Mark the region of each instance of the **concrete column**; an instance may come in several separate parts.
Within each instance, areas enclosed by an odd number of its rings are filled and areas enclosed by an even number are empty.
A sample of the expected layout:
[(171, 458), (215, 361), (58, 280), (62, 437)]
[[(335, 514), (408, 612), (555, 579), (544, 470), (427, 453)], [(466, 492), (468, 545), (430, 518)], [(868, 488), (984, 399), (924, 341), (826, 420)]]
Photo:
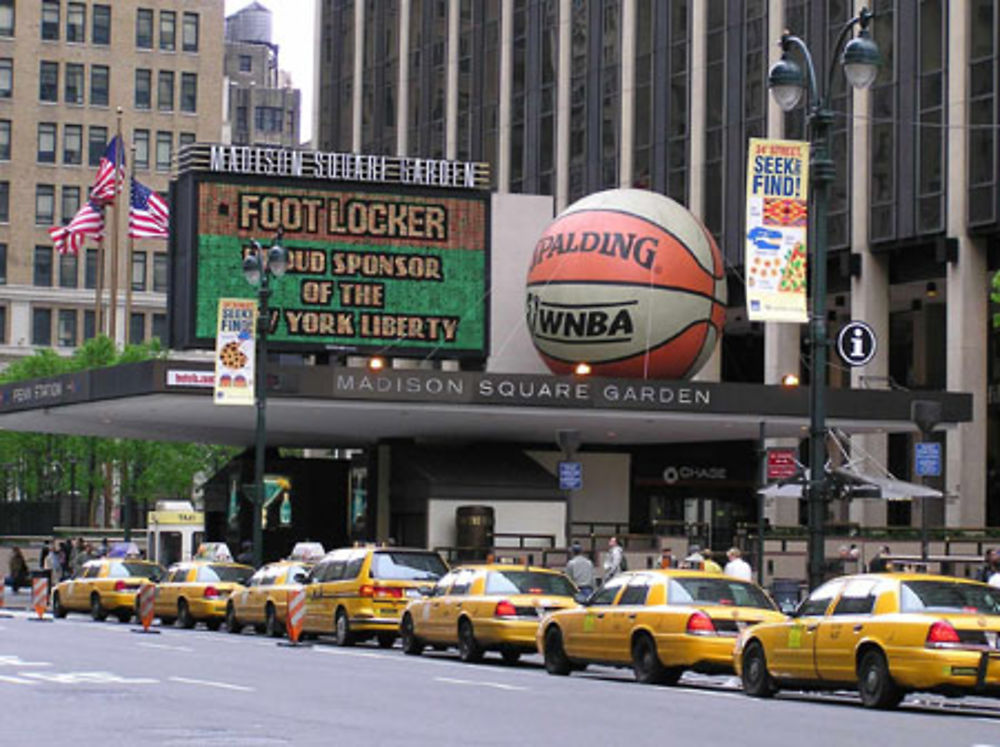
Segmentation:
[(352, 104), (352, 151), (360, 154), (362, 146), (362, 110), (363, 76), (365, 29), (365, 3), (356, 1), (354, 17), (354, 58)]
[(452, 160), (456, 159), (458, 132), (457, 134), (459, 53), (459, 33), (460, 5), (459, 0), (449, 0), (448, 11), (447, 73), (446, 92), (446, 138), (445, 157)]
[(568, 204), (569, 188), (569, 144), (571, 111), (570, 107), (572, 24), (572, 0), (559, 0), (558, 31), (557, 101), (556, 173), (555, 210), (558, 215)]
[[(320, 117), (325, 108), (324, 104), (331, 107), (334, 102), (324, 101), (322, 90), (321, 62), (324, 58), (323, 42), (324, 38), (322, 32), (324, 28), (324, 8), (326, 4), (320, 0), (314, 4), (313, 33), (313, 91), (312, 134), (312, 148), (319, 149), (331, 144), (321, 144)], [(224, 111), (229, 111), (229, 105), (227, 101)], [(228, 97), (230, 87), (226, 85), (226, 93)], [(226, 126), (231, 129), (231, 124)]]
[(399, 11), (399, 36), (397, 94), (397, 156), (408, 156), (409, 67), (409, 30), (411, 11), (411, 0), (400, 0)]
[(988, 290), (989, 286), (985, 245), (970, 238), (967, 232), (967, 112), (969, 17), (966, 3), (948, 3), (948, 71), (947, 186), (947, 236), (959, 242), (958, 261), (947, 266), (947, 388), (952, 391), (970, 392), (973, 396), (973, 420), (947, 433), (946, 488), (951, 497), (946, 500), (945, 521), (947, 526), (981, 526), (985, 524), (986, 491)]
[(635, 113), (635, 92), (636, 0), (622, 0), (622, 8), (621, 81), (620, 153), (619, 183), (621, 187), (630, 187), (633, 182), (633, 160)]
[(501, 0), (500, 67), (500, 76), (498, 122), (498, 147), (499, 151), (497, 171), (497, 191), (508, 192), (510, 187), (511, 166), (510, 162), (511, 140), (511, 118), (513, 31), (513, 0)]

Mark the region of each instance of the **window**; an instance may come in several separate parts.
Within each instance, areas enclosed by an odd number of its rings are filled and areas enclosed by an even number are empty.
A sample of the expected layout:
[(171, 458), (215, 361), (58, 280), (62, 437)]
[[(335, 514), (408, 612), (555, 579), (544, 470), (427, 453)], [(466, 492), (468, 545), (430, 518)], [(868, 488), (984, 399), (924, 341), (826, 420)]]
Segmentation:
[(77, 344), (77, 314), (75, 310), (64, 310), (58, 311), (58, 347), (75, 347)]
[(0, 0), (0, 37), (12, 37), (14, 34), (14, 0)]
[(34, 252), (33, 283), (35, 286), (46, 287), (52, 287), (53, 271), (52, 261), (53, 259), (53, 251), (51, 246), (36, 246)]
[(175, 51), (176, 24), (176, 13), (172, 11), (160, 11), (160, 30), (159, 49), (166, 51)]
[(197, 108), (197, 74), (184, 72), (181, 76), (181, 81), (180, 106), (182, 112), (195, 113)]
[(0, 223), (9, 223), (9, 181), (0, 181)]
[(84, 310), (84, 318), (83, 339), (86, 341), (94, 338), (96, 329), (95, 318), (95, 314), (93, 310)]
[(618, 577), (611, 580), (603, 585), (598, 592), (595, 593), (590, 602), (591, 605), (611, 605), (615, 597), (625, 583), (626, 578)]
[(10, 98), (12, 94), (13, 77), (12, 58), (0, 58), (0, 98)]
[(197, 52), (199, 43), (199, 16), (195, 13), (184, 13), (183, 17), (182, 40), (182, 49), (186, 52)]
[(9, 161), (11, 157), (11, 120), (0, 120), (0, 161)]
[(133, 133), (134, 156), (133, 163), (134, 168), (139, 169), (149, 169), (149, 131), (145, 129), (135, 129)]
[(6, 307), (0, 306), (0, 344), (5, 344), (7, 340), (6, 329), (6, 314), (7, 310)]
[(53, 185), (45, 184), (40, 184), (36, 186), (36, 211), (35, 221), (36, 225), (45, 226), (51, 226), (54, 222), (55, 189)]
[(152, 317), (152, 337), (159, 339), (162, 343), (166, 343), (167, 339), (167, 318), (166, 314), (158, 313), (154, 313)]
[(261, 132), (270, 133), (278, 133), (282, 132), (283, 126), (283, 110), (279, 107), (259, 106), (255, 108), (255, 129)]
[(161, 70), (158, 74), (158, 111), (172, 111), (174, 107), (174, 72)]
[(40, 64), (39, 93), (39, 97), (40, 101), (49, 102), (58, 102), (58, 63), (43, 61)]
[(65, 73), (65, 103), (82, 105), (84, 101), (84, 64), (67, 63)]
[(41, 38), (44, 40), (59, 40), (60, 11), (60, 4), (59, 0), (42, 0), (41, 17)]
[(181, 132), (178, 137), (178, 141), (179, 147), (181, 147), (192, 144), (196, 143), (196, 134), (191, 132)]
[(245, 133), (248, 129), (247, 106), (238, 106), (236, 114), (237, 131)]
[(61, 193), (61, 221), (62, 225), (67, 225), (72, 219), (78, 211), (80, 207), (80, 187), (76, 186), (63, 186)]
[(82, 147), (83, 130), (81, 125), (63, 125), (64, 138), (63, 157), (63, 163), (69, 165), (80, 165), (82, 162)]
[(72, 42), (81, 43), (85, 42), (85, 30), (86, 8), (84, 3), (76, 2), (70, 2), (67, 7), (66, 28), (66, 42)]
[(37, 155), (36, 159), (38, 163), (55, 163), (56, 159), (55, 153), (56, 149), (57, 125), (54, 123), (38, 123), (38, 130)]
[(167, 171), (171, 168), (172, 152), (172, 138), (170, 132), (158, 131), (156, 143), (156, 169), (162, 171)]
[(35, 308), (32, 312), (32, 344), (39, 346), (47, 346), (51, 345), (51, 309)]
[(142, 342), (144, 338), (145, 328), (145, 315), (142, 313), (131, 313), (129, 323), (129, 344), (138, 344)]
[[(87, 249), (86, 252), (84, 274), (84, 287), (87, 289), (94, 289), (96, 285), (98, 254), (98, 250), (94, 249)], [(93, 337), (92, 333), (89, 337)]]
[(168, 257), (166, 253), (156, 253), (153, 257), (153, 291), (159, 293), (164, 293), (167, 291), (168, 279)]
[(648, 584), (648, 580), (642, 577), (634, 577), (618, 601), (618, 606), (627, 605), (641, 605), (645, 604), (647, 594), (649, 589)]
[(152, 49), (153, 45), (153, 11), (149, 9), (138, 9), (136, 17), (136, 47), (142, 49)]
[(0, 285), (5, 285), (7, 282), (7, 243), (0, 243)]
[(824, 584), (811, 593), (809, 597), (801, 604), (795, 614), (796, 617), (809, 616), (823, 616), (830, 604), (833, 598), (837, 596), (844, 585), (845, 581), (839, 578)]
[(146, 291), (146, 280), (147, 258), (146, 252), (140, 251), (134, 251), (132, 258), (132, 263), (131, 282), (133, 291)]
[(872, 614), (879, 589), (877, 587), (878, 581), (867, 579), (854, 579), (847, 583), (843, 592), (833, 610), (832, 615)]
[(102, 126), (91, 126), (89, 130), (88, 139), (88, 164), (91, 166), (98, 166), (105, 150), (108, 139), (108, 135), (107, 128)]
[(252, 55), (244, 55), (240, 54), (239, 57), (239, 71), (248, 73), (252, 71)]
[(137, 68), (135, 74), (135, 82), (134, 105), (136, 109), (151, 109), (151, 71), (148, 69), (143, 69)]
[(108, 106), (109, 98), (109, 67), (105, 65), (91, 65), (90, 93), (90, 104), (93, 106)]
[(96, 45), (109, 45), (111, 33), (111, 14), (109, 5), (97, 5), (95, 4), (92, 9), (92, 31), (91, 35), (92, 43)]

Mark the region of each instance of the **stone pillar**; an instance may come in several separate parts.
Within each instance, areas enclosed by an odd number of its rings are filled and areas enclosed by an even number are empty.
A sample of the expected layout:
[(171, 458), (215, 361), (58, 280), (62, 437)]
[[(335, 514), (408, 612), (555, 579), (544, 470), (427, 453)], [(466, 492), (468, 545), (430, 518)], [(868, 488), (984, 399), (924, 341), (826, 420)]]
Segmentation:
[(363, 79), (365, 28), (365, 3), (356, 1), (354, 9), (354, 57), (352, 103), (352, 151), (360, 154), (362, 145), (362, 133)]
[(619, 152), (619, 186), (630, 187), (633, 181), (633, 163), (635, 108), (635, 90), (636, 0), (622, 0), (621, 93), (621, 105), (620, 128), (621, 134)]
[(511, 111), (513, 56), (513, 0), (501, 0), (500, 65), (499, 105), (498, 114), (498, 146), (499, 152), (497, 170), (497, 192), (508, 192), (510, 188), (511, 162)]
[(397, 155), (402, 156), (409, 155), (408, 150), (409, 75), (409, 28), (411, 12), (411, 0), (400, 0), (399, 13), (399, 35), (398, 62), (396, 127), (397, 131)]
[(557, 106), (556, 162), (555, 209), (556, 215), (568, 205), (569, 185), (569, 144), (571, 111), (570, 107), (572, 24), (572, 0), (559, 0), (558, 27)]
[(446, 97), (446, 152), (445, 157), (452, 160), (456, 159), (457, 149), (458, 88), (459, 58), (459, 33), (460, 5), (459, 0), (449, 0), (448, 11), (447, 70)]

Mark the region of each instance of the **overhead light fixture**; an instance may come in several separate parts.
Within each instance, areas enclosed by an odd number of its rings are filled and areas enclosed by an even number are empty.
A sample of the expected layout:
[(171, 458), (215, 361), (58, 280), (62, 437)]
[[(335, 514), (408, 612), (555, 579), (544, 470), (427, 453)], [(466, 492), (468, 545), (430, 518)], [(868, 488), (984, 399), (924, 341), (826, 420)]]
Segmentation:
[(385, 362), (383, 358), (379, 356), (375, 356), (370, 359), (368, 363), (369, 370), (378, 371), (382, 370), (385, 366)]
[(574, 374), (578, 376), (587, 376), (592, 373), (592, 369), (589, 363), (583, 362), (578, 362), (574, 368)]
[(800, 382), (799, 375), (792, 373), (785, 373), (781, 379), (781, 386), (787, 389), (799, 387)]
[(929, 298), (936, 298), (938, 294), (936, 283), (933, 281), (931, 281), (926, 284), (926, 296)]

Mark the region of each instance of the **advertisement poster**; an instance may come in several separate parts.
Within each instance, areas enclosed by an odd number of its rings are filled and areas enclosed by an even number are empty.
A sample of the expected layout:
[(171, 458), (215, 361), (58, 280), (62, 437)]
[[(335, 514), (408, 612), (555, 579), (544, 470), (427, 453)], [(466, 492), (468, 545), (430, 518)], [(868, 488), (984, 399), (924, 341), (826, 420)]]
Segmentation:
[(215, 369), (214, 402), (220, 405), (254, 405), (255, 329), (257, 301), (232, 298), (220, 298), (218, 302)]
[(804, 141), (753, 139), (749, 143), (747, 174), (745, 275), (748, 318), (752, 321), (804, 323), (808, 321), (807, 306), (807, 260), (809, 143)]

